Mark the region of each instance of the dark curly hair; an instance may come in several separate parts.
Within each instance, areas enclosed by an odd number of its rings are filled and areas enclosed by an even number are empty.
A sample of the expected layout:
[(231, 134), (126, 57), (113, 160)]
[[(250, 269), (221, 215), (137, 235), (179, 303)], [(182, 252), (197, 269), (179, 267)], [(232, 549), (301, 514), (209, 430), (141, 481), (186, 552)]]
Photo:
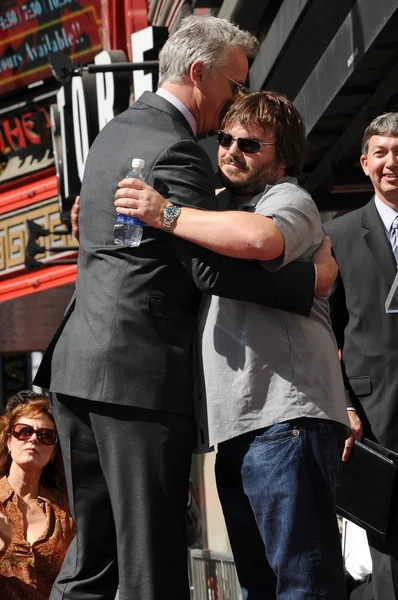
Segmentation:
[(306, 157), (307, 150), (305, 128), (302, 118), (292, 102), (283, 94), (271, 91), (261, 91), (243, 95), (236, 100), (229, 109), (223, 119), (222, 128), (238, 124), (249, 131), (253, 125), (257, 125), (264, 129), (268, 129), (274, 134), (276, 143), (276, 151), (278, 159), (286, 165), (285, 174), (292, 176), (299, 177)]
[[(55, 427), (55, 422), (51, 413), (49, 401), (45, 395), (36, 393), (29, 390), (25, 390), (20, 392), (9, 398), (6, 407), (6, 411), (4, 415), (0, 416), (0, 477), (8, 476), (12, 460), (8, 452), (7, 441), (13, 426), (21, 418), (26, 417), (33, 418), (39, 415), (44, 414), (52, 421)], [(41, 476), (40, 482), (47, 487), (54, 488), (65, 488), (65, 479), (59, 441), (57, 441), (54, 459), (44, 467)]]

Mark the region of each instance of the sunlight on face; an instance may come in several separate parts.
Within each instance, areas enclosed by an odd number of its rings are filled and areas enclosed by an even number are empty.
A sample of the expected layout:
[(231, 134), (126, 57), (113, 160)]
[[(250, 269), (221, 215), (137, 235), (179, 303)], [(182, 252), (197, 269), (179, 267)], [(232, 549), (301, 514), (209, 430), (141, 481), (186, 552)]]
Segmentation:
[(391, 136), (375, 136), (370, 137), (367, 155), (361, 155), (361, 165), (366, 175), (370, 178), (376, 193), (380, 199), (398, 207), (398, 137)]
[[(37, 438), (37, 434), (35, 432), (28, 440), (24, 441), (16, 439), (11, 433), (7, 441), (8, 448), (11, 453), (12, 462), (23, 470), (42, 470), (48, 463), (55, 454), (56, 450), (56, 445), (45, 445), (39, 442)], [(27, 417), (23, 416), (19, 417), (17, 422), (32, 426), (34, 429), (47, 428), (55, 430), (54, 422), (45, 414), (43, 413), (33, 417)]]
[[(258, 153), (250, 154), (241, 151), (236, 141), (228, 148), (219, 147), (218, 160), (220, 175), (226, 188), (235, 194), (255, 194), (261, 192), (265, 186), (274, 184), (285, 174), (285, 165), (277, 159), (276, 146), (262, 146)], [(237, 124), (225, 126), (223, 130), (234, 138), (251, 138), (261, 142), (274, 142), (275, 138), (270, 130), (265, 130), (256, 124), (248, 130)]]

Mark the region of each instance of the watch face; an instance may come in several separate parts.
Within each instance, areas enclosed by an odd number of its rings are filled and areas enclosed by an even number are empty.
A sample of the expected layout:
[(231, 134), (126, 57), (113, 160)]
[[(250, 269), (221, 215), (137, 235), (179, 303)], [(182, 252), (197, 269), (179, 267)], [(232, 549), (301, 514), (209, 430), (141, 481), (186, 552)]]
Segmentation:
[(178, 216), (180, 212), (180, 208), (176, 206), (172, 205), (173, 206), (168, 206), (164, 211), (164, 217), (168, 220), (172, 221)]

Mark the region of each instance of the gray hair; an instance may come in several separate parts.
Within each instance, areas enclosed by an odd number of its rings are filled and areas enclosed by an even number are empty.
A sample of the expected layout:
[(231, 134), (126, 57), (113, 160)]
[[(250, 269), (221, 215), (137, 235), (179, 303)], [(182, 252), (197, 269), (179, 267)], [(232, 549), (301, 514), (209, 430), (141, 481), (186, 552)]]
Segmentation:
[(362, 155), (366, 156), (368, 150), (370, 138), (375, 135), (382, 136), (387, 136), (398, 137), (398, 112), (390, 112), (381, 115), (375, 118), (366, 129), (363, 135), (361, 149)]
[(209, 71), (210, 75), (214, 75), (225, 63), (232, 47), (239, 47), (245, 52), (247, 57), (255, 56), (258, 45), (257, 39), (248, 32), (241, 29), (227, 20), (209, 16), (200, 16), (192, 15), (183, 19), (179, 28), (172, 34), (163, 47), (159, 56), (159, 86), (166, 81), (178, 84), (188, 72), (191, 65), (198, 60), (202, 60)]

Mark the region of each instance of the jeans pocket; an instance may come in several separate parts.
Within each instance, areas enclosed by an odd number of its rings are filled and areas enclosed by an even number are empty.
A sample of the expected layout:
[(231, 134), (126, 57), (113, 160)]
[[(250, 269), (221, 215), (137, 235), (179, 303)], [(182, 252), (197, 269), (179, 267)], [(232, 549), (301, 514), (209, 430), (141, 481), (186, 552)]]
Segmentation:
[(261, 443), (265, 441), (276, 441), (281, 440), (285, 438), (298, 437), (300, 436), (300, 429), (299, 424), (290, 421), (288, 422), (278, 423), (257, 431), (253, 432), (253, 443)]

